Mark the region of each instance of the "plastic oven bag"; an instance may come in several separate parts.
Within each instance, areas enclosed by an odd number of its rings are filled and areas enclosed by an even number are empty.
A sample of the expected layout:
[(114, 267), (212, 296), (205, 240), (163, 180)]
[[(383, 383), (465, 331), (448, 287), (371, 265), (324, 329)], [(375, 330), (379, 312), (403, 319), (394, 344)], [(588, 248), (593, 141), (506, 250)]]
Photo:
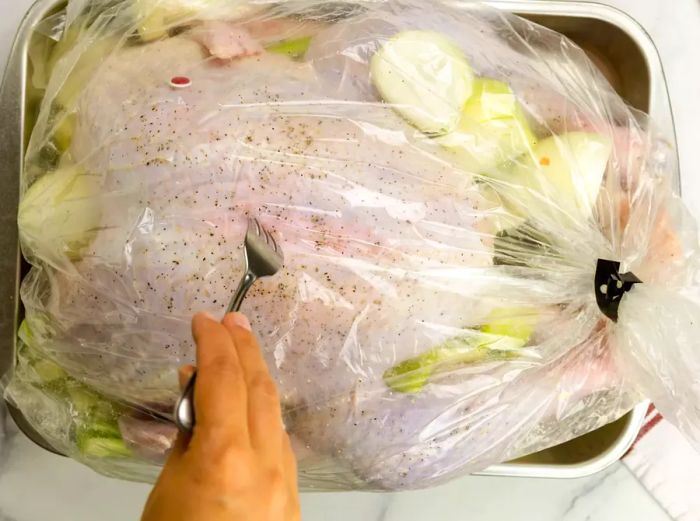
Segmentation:
[(39, 107), (26, 158), (19, 222), (24, 255), (32, 267), (21, 286), (25, 314), (17, 366), (5, 394), (55, 448), (110, 476), (149, 481), (155, 477), (177, 433), (167, 418), (178, 396), (177, 368), (195, 359), (189, 321), (197, 310), (221, 315), (243, 271), (242, 243), (248, 216), (257, 218), (278, 236), (287, 260), (281, 273), (257, 283), (242, 307), (254, 325), (282, 398), (286, 425), (300, 463), (300, 482), (305, 489), (407, 489), (424, 487), (574, 438), (619, 418), (645, 395), (696, 444), (700, 441), (697, 262), (697, 231), (670, 185), (676, 166), (671, 148), (653, 132), (645, 116), (627, 107), (581, 50), (560, 35), (512, 15), (468, 2), (434, 2), (429, 10), (411, 0), (332, 2), (73, 0), (39, 28), (46, 42), (33, 53), (31, 83)]

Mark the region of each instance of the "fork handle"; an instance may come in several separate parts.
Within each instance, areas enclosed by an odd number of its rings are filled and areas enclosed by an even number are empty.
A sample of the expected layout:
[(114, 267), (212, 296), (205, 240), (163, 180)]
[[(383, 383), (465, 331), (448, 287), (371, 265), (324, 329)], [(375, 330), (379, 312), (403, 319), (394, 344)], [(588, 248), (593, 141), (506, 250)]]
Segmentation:
[(257, 276), (249, 270), (246, 273), (242, 279), (233, 297), (230, 302), (226, 312), (228, 313), (240, 311), (243, 302), (249, 290), (257, 279)]
[[(197, 372), (195, 371), (189, 381), (176, 406), (174, 415), (175, 423), (182, 432), (191, 434), (194, 428), (195, 422), (194, 394)], [(250, 271), (247, 271), (240, 283), (227, 309), (227, 313), (239, 311), (245, 297), (252, 286), (258, 277)]]
[(197, 376), (196, 370), (188, 382), (175, 407), (174, 416), (175, 423), (181, 432), (188, 434), (193, 432), (195, 421), (194, 398), (194, 392)]

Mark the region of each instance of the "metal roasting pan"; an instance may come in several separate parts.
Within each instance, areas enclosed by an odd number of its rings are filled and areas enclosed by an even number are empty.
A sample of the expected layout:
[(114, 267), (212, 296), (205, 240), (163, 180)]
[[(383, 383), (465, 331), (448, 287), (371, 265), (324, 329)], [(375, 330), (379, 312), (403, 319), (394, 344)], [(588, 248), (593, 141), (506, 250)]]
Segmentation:
[[(675, 133), (667, 86), (657, 50), (649, 36), (640, 25), (627, 15), (612, 7), (589, 2), (516, 0), (485, 2), (493, 7), (515, 13), (566, 35), (585, 50), (601, 69), (622, 97), (632, 106), (649, 114), (662, 134), (675, 144)], [(19, 194), (19, 184), (33, 107), (29, 106), (27, 93), (29, 73), (28, 56), (35, 28), (44, 18), (61, 8), (65, 2), (58, 0), (38, 0), (23, 19), (11, 51), (0, 93), (0, 203), (0, 375), (6, 373), (14, 364), (18, 326), (23, 312), (19, 296), (19, 285), (27, 267), (21, 257), (18, 241), (16, 222)], [(574, 440), (515, 461), (494, 466), (480, 473), (485, 475), (554, 478), (579, 478), (603, 470), (621, 458), (635, 440), (644, 418), (648, 404), (642, 402), (620, 420)], [(20, 412), (8, 404), (10, 413), (21, 430), (36, 443), (47, 450), (57, 453), (26, 421)], [(676, 189), (680, 192), (680, 178), (675, 181)]]

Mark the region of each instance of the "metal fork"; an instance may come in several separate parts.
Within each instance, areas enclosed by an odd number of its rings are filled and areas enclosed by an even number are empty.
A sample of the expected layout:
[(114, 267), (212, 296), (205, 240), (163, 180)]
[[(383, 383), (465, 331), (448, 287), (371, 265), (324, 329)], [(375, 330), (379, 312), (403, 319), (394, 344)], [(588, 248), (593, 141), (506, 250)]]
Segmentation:
[[(249, 219), (248, 227), (244, 243), (245, 263), (245, 273), (227, 309), (226, 313), (239, 311), (246, 295), (257, 279), (274, 275), (281, 269), (284, 261), (283, 252), (272, 234), (263, 227), (257, 219)], [(188, 383), (176, 406), (174, 414), (175, 423), (182, 432), (191, 433), (195, 425), (194, 392), (196, 380), (196, 371)]]

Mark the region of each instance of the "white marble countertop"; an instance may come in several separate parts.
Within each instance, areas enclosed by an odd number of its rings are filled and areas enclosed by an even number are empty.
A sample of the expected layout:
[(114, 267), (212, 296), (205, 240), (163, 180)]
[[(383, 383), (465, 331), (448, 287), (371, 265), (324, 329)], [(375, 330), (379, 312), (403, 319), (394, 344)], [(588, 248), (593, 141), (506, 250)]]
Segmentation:
[[(593, 477), (577, 480), (541, 480), (508, 478), (466, 477), (439, 488), (418, 492), (398, 494), (308, 494), (303, 497), (304, 520), (310, 521), (331, 519), (335, 521), (377, 520), (402, 521), (437, 519), (444, 521), (515, 521), (536, 519), (540, 521), (616, 521), (620, 519), (635, 519), (641, 521), (668, 521), (668, 517), (623, 464), (617, 464), (608, 470)], [(10, 426), (4, 436), (0, 428), (0, 521), (116, 521), (137, 520), (149, 489), (144, 485), (120, 482), (102, 477), (72, 461), (51, 455), (34, 446)], [(700, 0), (609, 0), (604, 2), (617, 7), (631, 15), (645, 27), (657, 45), (666, 71), (676, 121), (684, 196), (694, 214), (700, 217), (700, 174), (700, 147), (698, 143), (700, 110)], [(0, 0), (0, 67), (4, 62), (19, 21), (33, 0)]]
[[(622, 518), (640, 521), (669, 521), (668, 517), (623, 464), (616, 464), (608, 470), (589, 478), (574, 480), (547, 480), (466, 476), (441, 487), (423, 491), (393, 494), (344, 493), (302, 495), (303, 520), (308, 521), (422, 521), (430, 519), (446, 521), (618, 521)], [(117, 481), (102, 477), (73, 461), (52, 455), (38, 448), (11, 427), (5, 448), (0, 451), (0, 521), (137, 521), (150, 488), (144, 485)]]

